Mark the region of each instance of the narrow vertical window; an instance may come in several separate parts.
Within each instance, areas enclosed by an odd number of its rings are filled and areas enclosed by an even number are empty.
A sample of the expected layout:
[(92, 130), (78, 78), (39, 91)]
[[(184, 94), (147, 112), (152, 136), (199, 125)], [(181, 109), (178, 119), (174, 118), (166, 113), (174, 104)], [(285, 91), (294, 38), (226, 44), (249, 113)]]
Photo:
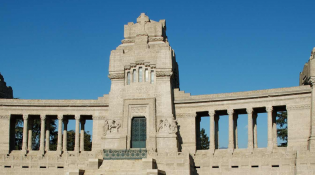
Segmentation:
[(143, 76), (143, 72), (142, 67), (139, 67), (139, 68), (138, 72), (139, 70), (138, 78), (139, 82), (142, 82)]
[(127, 85), (130, 85), (130, 72), (127, 72)]
[(136, 69), (133, 69), (133, 80), (131, 81), (136, 82)]
[(151, 84), (154, 83), (154, 72), (155, 71), (151, 70)]
[(148, 82), (149, 80), (149, 73), (148, 69), (145, 69), (145, 82)]

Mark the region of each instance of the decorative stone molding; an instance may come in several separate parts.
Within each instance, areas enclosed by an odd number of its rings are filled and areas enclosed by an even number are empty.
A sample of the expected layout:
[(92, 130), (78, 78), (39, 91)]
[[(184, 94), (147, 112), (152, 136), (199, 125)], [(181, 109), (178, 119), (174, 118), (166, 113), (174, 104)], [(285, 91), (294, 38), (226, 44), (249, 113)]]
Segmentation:
[(125, 75), (124, 73), (113, 73), (115, 74), (110, 74), (107, 76), (111, 79), (124, 79)]
[(75, 115), (75, 120), (79, 120), (80, 119), (80, 115)]
[(149, 37), (149, 42), (162, 41), (164, 41), (164, 38), (162, 37), (153, 37), (155, 38)]
[(310, 109), (311, 107), (311, 105), (307, 104), (303, 104), (305, 105), (291, 105), (286, 107), (288, 111), (291, 110), (297, 110)]
[(157, 71), (156, 73), (156, 77), (170, 77), (174, 74), (170, 71)]
[(40, 115), (41, 120), (45, 120), (46, 119), (46, 115)]
[(158, 127), (158, 132), (161, 133), (176, 133), (177, 131), (177, 122), (176, 120), (168, 121), (168, 119), (161, 119), (159, 124)]
[(10, 118), (9, 115), (0, 115), (0, 119), (5, 119), (3, 120), (7, 119), (8, 120)]
[(115, 120), (105, 120), (105, 122), (103, 128), (103, 136), (105, 136), (110, 133), (119, 133), (119, 130), (121, 126), (121, 122), (117, 120), (113, 119)]
[(124, 39), (120, 42), (122, 42), (122, 44), (130, 43), (134, 43), (136, 41), (133, 39)]

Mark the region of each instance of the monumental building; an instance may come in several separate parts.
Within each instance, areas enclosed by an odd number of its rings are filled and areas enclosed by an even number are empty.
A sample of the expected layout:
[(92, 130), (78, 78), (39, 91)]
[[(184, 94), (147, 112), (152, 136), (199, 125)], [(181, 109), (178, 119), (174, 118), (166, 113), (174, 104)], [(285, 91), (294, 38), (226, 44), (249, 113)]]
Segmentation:
[[(116, 50), (111, 51), (108, 77), (111, 81), (111, 88), (109, 93), (95, 100), (36, 100), (14, 99), (0, 99), (0, 174), (21, 175), (58, 175), (62, 174), (79, 175), (154, 175), (162, 174), (175, 175), (221, 175), (234, 174), (251, 175), (255, 174), (264, 175), (304, 175), (315, 174), (315, 48), (311, 51), (311, 55), (300, 74), (300, 86), (274, 89), (229, 93), (202, 95), (191, 95), (179, 89), (179, 71), (174, 51), (167, 40), (165, 20), (153, 21), (143, 13), (137, 19), (136, 23), (130, 22), (124, 26), (124, 38)], [(276, 117), (279, 112), (287, 112), (287, 121), (288, 143), (286, 147), (279, 147), (277, 141), (277, 132)], [(266, 148), (257, 148), (257, 128), (261, 127), (256, 120), (260, 113), (266, 113), (267, 119), (268, 144)], [(238, 144), (238, 115), (248, 115), (248, 145), (246, 149), (239, 149)], [(205, 116), (209, 116), (210, 138), (209, 149), (201, 149), (200, 128), (200, 119)], [(220, 118), (223, 114), (228, 116), (228, 149), (220, 149), (219, 142), (219, 128)], [(92, 149), (87, 151), (84, 146), (85, 126), (87, 120), (92, 120), (93, 124)], [(74, 150), (67, 150), (67, 144), (70, 136), (67, 130), (70, 120), (75, 121)], [(53, 121), (57, 124), (57, 145), (54, 150), (49, 146), (52, 142), (49, 127)], [(1, 75), (0, 80), (1, 98), (12, 98), (12, 88), (7, 88)], [(39, 145), (38, 149), (34, 149), (33, 134), (34, 125), (37, 121), (40, 130)]]

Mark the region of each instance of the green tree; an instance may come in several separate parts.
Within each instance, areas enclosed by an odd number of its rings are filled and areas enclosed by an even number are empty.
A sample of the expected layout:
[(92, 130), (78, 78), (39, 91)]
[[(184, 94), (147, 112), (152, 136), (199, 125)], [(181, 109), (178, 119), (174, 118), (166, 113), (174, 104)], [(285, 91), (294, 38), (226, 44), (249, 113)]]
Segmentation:
[[(67, 150), (70, 151), (74, 151), (75, 143), (75, 131), (73, 130), (69, 130), (71, 131), (67, 131)], [(84, 138), (84, 150), (87, 151), (91, 151), (92, 145), (91, 138), (91, 134), (90, 136), (89, 131), (85, 131)]]
[(205, 132), (205, 130), (203, 127), (200, 132), (200, 144), (201, 144), (200, 148), (203, 149), (209, 149), (209, 142), (210, 144), (209, 138)]
[(287, 145), (287, 136), (288, 138), (287, 129), (287, 111), (279, 111), (281, 112), (277, 112), (276, 119), (276, 123), (278, 127), (277, 130), (277, 137), (284, 141), (284, 142), (279, 144), (278, 146), (281, 147), (286, 147)]

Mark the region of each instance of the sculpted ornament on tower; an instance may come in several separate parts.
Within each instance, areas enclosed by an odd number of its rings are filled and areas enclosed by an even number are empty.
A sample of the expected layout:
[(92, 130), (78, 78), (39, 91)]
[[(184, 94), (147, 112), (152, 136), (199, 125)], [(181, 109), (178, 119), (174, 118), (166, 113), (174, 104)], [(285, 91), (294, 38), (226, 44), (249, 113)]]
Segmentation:
[(110, 133), (119, 133), (119, 128), (120, 130), (121, 125), (120, 121), (116, 120), (105, 120), (105, 122), (103, 128), (103, 135), (105, 136)]
[(177, 122), (176, 120), (168, 121), (168, 119), (161, 119), (158, 126), (158, 132), (161, 133), (167, 133), (171, 134), (172, 133), (176, 133), (178, 128), (177, 127)]

